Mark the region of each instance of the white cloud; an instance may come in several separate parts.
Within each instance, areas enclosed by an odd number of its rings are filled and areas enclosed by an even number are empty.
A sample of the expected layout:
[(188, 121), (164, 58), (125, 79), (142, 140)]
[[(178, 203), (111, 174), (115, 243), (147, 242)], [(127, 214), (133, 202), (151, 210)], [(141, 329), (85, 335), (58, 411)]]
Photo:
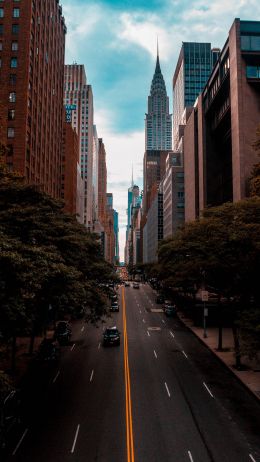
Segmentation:
[(117, 33), (121, 44), (136, 44), (146, 50), (155, 59), (157, 52), (157, 36), (159, 43), (160, 60), (167, 60), (170, 56), (172, 51), (170, 42), (169, 41), (169, 35), (162, 19), (158, 15), (152, 14), (141, 15), (134, 13), (123, 13), (120, 17), (121, 26)]

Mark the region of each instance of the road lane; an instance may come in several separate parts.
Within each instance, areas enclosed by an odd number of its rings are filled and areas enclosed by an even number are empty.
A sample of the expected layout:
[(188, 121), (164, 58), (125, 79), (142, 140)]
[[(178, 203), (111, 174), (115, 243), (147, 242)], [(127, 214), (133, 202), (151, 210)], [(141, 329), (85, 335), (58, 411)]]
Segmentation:
[(101, 341), (104, 325), (98, 328), (78, 322), (73, 328), (72, 345), (63, 348), (61, 364), (49, 370), (38, 371), (38, 375), (27, 396), (31, 401), (24, 426), (13, 445), (6, 460), (24, 462), (123, 462), (260, 462), (259, 432), (260, 424), (259, 407), (256, 402), (202, 344), (176, 319), (165, 318), (163, 313), (150, 311), (160, 307), (155, 304), (155, 294), (148, 285), (141, 285), (139, 290), (125, 287), (126, 315), (121, 302), (119, 313), (113, 313), (106, 325), (116, 324), (122, 332), (120, 347), (103, 348)]
[[(259, 410), (255, 408), (255, 400), (245, 392), (230, 374), (200, 342), (176, 320), (165, 318), (165, 327), (160, 324), (161, 314), (150, 312), (150, 301), (154, 295), (151, 289), (142, 285), (139, 294), (139, 302), (146, 313), (146, 325), (162, 326), (160, 331), (151, 331), (150, 339), (138, 331), (144, 329), (140, 317), (137, 326), (135, 320), (134, 306), (131, 302), (131, 291), (127, 301), (129, 305), (129, 317), (133, 321), (128, 323), (131, 332), (131, 323), (135, 331), (139, 354), (135, 348), (134, 344), (131, 358), (131, 348), (129, 348), (130, 358), (134, 366), (132, 373), (133, 379), (133, 402), (135, 419), (134, 420), (134, 431), (137, 424), (137, 434), (144, 432), (147, 436), (155, 413), (158, 420), (158, 413), (163, 414), (163, 405), (156, 404), (156, 410), (150, 409), (148, 404), (141, 414), (138, 409), (141, 400), (146, 400), (152, 402), (154, 407), (154, 399), (160, 400), (160, 393), (155, 391), (157, 377), (154, 373), (153, 351), (154, 347), (160, 356), (160, 362), (156, 362), (157, 373), (161, 375), (169, 374), (165, 380), (167, 384), (173, 384), (172, 400), (175, 412), (169, 425), (173, 428), (167, 434), (169, 440), (174, 439), (174, 433), (178, 432), (176, 425), (185, 430), (176, 444), (176, 448), (168, 452), (172, 454), (167, 456), (166, 448), (168, 441), (164, 444), (162, 460), (170, 460), (175, 451), (178, 461), (187, 460), (187, 450), (191, 450), (194, 460), (204, 461), (213, 460), (218, 462), (241, 461), (249, 460), (250, 449), (259, 450), (258, 425), (260, 421)], [(222, 401), (223, 395), (223, 385), (227, 387), (226, 394), (230, 394), (230, 386), (234, 387), (233, 395), (240, 399), (242, 405), (250, 410), (252, 414), (243, 416), (238, 410)], [(150, 460), (157, 460), (162, 449), (158, 441), (158, 455), (154, 455), (156, 451), (158, 430), (154, 429), (149, 436), (145, 437), (147, 442), (146, 449), (151, 450)], [(205, 387), (204, 382), (212, 393), (216, 379), (218, 388), (222, 385), (221, 399), (213, 399)], [(143, 380), (138, 370), (138, 355), (143, 358)], [(160, 424), (166, 426), (171, 409), (168, 409), (168, 415), (164, 415), (161, 419)], [(200, 440), (206, 450), (206, 455), (201, 455)], [(210, 375), (204, 366), (211, 362)], [(190, 417), (197, 432), (191, 431)], [(185, 454), (181, 455), (185, 444), (187, 449)], [(145, 451), (139, 457), (139, 461), (144, 457)], [(203, 364), (198, 361), (201, 355)], [(158, 440), (165, 437), (159, 434)], [(196, 361), (190, 360), (195, 355)], [(140, 388), (145, 388), (145, 394)], [(184, 443), (182, 448), (180, 438)], [(153, 364), (153, 369), (148, 363)], [(150, 445), (149, 440), (154, 442)]]

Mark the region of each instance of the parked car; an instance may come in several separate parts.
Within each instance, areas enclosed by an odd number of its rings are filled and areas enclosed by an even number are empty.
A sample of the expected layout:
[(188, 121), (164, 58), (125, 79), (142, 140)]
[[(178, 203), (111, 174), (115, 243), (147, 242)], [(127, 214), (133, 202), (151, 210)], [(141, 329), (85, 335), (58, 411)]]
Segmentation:
[(140, 288), (140, 286), (138, 282), (134, 282), (133, 284), (133, 288), (138, 289)]
[(168, 299), (164, 300), (163, 307), (164, 311), (167, 306), (171, 306), (174, 304), (170, 301), (172, 300), (166, 300)]
[(53, 339), (49, 339), (45, 338), (41, 343), (38, 350), (36, 358), (38, 361), (49, 362), (55, 362), (59, 360), (60, 358), (60, 350), (59, 345), (57, 341)]
[(159, 294), (156, 296), (156, 303), (159, 304), (163, 304), (164, 303), (164, 299), (163, 295)]
[(165, 309), (164, 310), (165, 315), (169, 317), (171, 317), (175, 315), (176, 313), (176, 309), (175, 305), (166, 305)]
[(6, 445), (8, 432), (16, 425), (20, 423), (21, 401), (20, 396), (20, 392), (16, 390), (11, 390), (13, 391), (8, 392), (6, 396), (2, 400), (0, 403), (0, 448), (4, 449)]
[(119, 312), (119, 306), (117, 301), (113, 301), (111, 304), (110, 311), (113, 312)]
[(124, 284), (125, 287), (129, 287), (130, 285), (129, 281), (125, 281)]
[(112, 326), (114, 327), (110, 327), (106, 328), (103, 334), (103, 346), (112, 345), (120, 345), (120, 333), (116, 326)]
[(59, 343), (60, 344), (67, 344), (70, 342), (71, 336), (72, 335), (70, 323), (67, 321), (59, 321), (56, 325), (55, 334), (54, 332), (54, 337)]

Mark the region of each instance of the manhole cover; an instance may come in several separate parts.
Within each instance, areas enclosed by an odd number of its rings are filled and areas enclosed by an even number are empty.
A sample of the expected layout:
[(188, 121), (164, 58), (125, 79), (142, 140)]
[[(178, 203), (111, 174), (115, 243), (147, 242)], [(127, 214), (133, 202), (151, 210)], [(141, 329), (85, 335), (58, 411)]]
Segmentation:
[(163, 311), (163, 309), (151, 309), (151, 312), (156, 313), (162, 313)]
[(162, 329), (159, 327), (148, 327), (148, 330), (151, 331), (159, 331)]

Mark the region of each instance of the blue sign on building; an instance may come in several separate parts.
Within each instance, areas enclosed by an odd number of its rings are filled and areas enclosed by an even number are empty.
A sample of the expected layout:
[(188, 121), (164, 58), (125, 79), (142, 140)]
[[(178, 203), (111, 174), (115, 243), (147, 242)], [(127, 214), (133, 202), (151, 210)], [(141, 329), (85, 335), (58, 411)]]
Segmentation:
[(76, 105), (74, 104), (66, 104), (65, 107), (66, 114), (65, 117), (67, 123), (70, 123), (72, 120), (71, 112), (74, 110), (76, 110)]

